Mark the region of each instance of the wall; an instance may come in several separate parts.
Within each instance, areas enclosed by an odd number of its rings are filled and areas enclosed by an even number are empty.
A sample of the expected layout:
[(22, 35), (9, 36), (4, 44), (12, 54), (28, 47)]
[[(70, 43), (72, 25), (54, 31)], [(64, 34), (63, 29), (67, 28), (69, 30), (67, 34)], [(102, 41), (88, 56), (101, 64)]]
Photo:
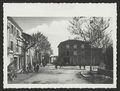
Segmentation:
[[(21, 47), (17, 47), (17, 44), (21, 46), (22, 46), (22, 43), (21, 42), (17, 42), (17, 29), (19, 33), (20, 38), (21, 36), (21, 32), (22, 34), (21, 30), (18, 29), (14, 23), (13, 25), (13, 21), (12, 23), (8, 18), (7, 23), (7, 36), (8, 34), (7, 39), (8, 54), (8, 62), (9, 60), (8, 65), (14, 61), (14, 60), (18, 61), (16, 63), (18, 64), (14, 65), (16, 69), (22, 68), (20, 67), (21, 65), (20, 61), (22, 60), (20, 54), (21, 56)], [(11, 42), (13, 42), (13, 50), (11, 50)], [(13, 64), (15, 64), (14, 62)]]
[[(61, 42), (58, 47), (59, 54), (59, 58), (60, 60), (58, 61), (63, 61), (64, 59), (64, 61), (68, 60), (71, 62), (68, 64), (73, 65), (90, 65), (91, 63), (91, 59), (93, 62), (92, 62), (94, 65), (98, 65), (101, 58), (101, 49), (92, 48), (92, 51), (90, 46), (89, 43), (81, 41), (71, 40), (67, 40), (69, 41)], [(74, 48), (74, 45), (77, 45), (77, 48)], [(69, 45), (69, 48), (67, 48), (67, 45)], [(76, 53), (73, 52), (77, 51), (76, 52)], [(68, 51), (68, 56), (67, 54)], [(84, 44), (84, 48), (83, 46)]]

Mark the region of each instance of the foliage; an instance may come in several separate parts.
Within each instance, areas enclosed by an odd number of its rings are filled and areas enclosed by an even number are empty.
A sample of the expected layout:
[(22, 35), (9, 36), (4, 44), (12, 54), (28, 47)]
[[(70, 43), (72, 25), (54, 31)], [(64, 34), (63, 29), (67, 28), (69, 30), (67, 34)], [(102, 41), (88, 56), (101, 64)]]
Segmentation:
[(51, 44), (49, 42), (47, 37), (40, 32), (39, 32), (32, 34), (32, 36), (36, 41), (36, 43), (34, 47), (35, 49), (36, 50), (40, 52), (43, 52), (48, 53), (49, 51), (49, 54), (52, 54)]

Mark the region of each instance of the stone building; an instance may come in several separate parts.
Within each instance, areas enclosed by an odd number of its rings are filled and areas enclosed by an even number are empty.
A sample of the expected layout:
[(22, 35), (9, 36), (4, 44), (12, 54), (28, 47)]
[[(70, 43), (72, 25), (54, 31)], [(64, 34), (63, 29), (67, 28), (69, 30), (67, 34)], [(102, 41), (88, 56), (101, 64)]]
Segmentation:
[(65, 65), (86, 65), (90, 66), (91, 64), (94, 65), (98, 65), (101, 60), (101, 54), (102, 56), (101, 51), (101, 49), (97, 48), (91, 48), (90, 43), (88, 42), (77, 40), (68, 40), (61, 42), (58, 46), (58, 61), (60, 61)]
[(24, 40), (27, 44), (28, 42), (28, 47), (30, 46), (33, 40), (32, 36), (23, 32), (22, 28), (16, 23), (12, 17), (7, 17), (7, 48), (8, 52), (7, 54), (8, 60), (7, 60), (8, 62), (7, 63), (8, 67), (11, 67), (15, 69), (15, 70), (19, 70), (23, 68), (24, 65), (26, 67), (30, 62), (31, 66), (34, 60), (34, 51), (35, 51), (33, 47), (31, 47), (25, 52), (25, 56), (24, 54), (25, 48), (24, 50), (25, 45)]
[(8, 58), (7, 62), (8, 64), (6, 65), (11, 66), (14, 68), (18, 70), (22, 68), (23, 60), (22, 56), (24, 56), (22, 54), (21, 47), (18, 47), (23, 45), (22, 42), (17, 41), (18, 38), (19, 40), (19, 37), (22, 37), (22, 33), (23, 31), (20, 26), (16, 23), (12, 17), (7, 17), (7, 54)]

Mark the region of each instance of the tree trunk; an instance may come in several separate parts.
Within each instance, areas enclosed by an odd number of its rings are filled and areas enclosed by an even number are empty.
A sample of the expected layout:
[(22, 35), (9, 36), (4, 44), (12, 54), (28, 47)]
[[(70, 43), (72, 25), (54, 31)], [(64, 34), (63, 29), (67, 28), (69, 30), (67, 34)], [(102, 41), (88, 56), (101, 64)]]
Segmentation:
[(91, 47), (91, 55), (90, 66), (90, 74), (92, 71), (92, 45)]
[(26, 53), (24, 51), (24, 67), (26, 67), (26, 54), (25, 56)]
[(26, 54), (25, 56), (26, 52), (24, 50), (24, 57), (23, 68), (23, 73), (27, 72), (26, 71)]

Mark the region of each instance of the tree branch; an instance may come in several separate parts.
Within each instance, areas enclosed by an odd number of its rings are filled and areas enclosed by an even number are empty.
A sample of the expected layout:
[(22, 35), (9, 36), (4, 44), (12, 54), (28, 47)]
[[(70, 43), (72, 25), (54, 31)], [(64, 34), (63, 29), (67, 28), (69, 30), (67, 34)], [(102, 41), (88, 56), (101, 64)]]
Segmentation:
[(36, 43), (34, 43), (27, 48), (25, 49), (27, 50), (34, 46)]

